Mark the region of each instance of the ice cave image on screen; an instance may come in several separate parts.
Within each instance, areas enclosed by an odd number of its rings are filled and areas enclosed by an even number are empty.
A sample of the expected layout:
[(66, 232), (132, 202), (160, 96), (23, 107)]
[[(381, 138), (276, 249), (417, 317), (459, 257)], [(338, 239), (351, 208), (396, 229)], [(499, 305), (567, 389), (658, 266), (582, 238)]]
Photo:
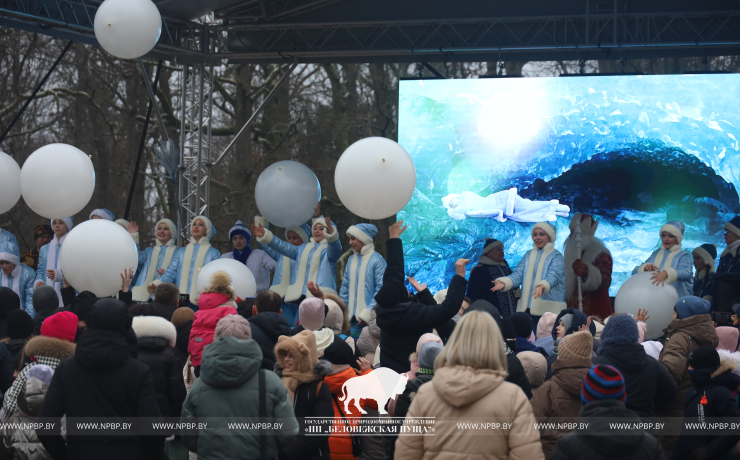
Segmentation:
[(615, 258), (611, 296), (659, 244), (658, 229), (668, 220), (679, 220), (687, 225), (682, 248), (689, 251), (704, 243), (717, 243), (719, 252), (723, 251), (722, 225), (740, 210), (737, 188), (740, 184), (740, 76), (732, 74), (702, 74), (698, 75), (616, 76), (588, 76), (552, 78), (502, 78), (459, 80), (410, 80), (399, 82), (399, 142), (414, 159), (418, 182), (411, 201), (398, 216), (410, 226), (403, 235), (406, 271), (434, 291), (444, 290), (455, 272), (454, 261), (461, 256), (477, 262), (485, 236), (504, 241), (507, 261), (513, 268), (531, 245), (530, 231), (534, 221), (550, 221), (557, 229), (556, 249), (563, 250), (571, 215), (576, 212), (590, 213), (600, 222), (596, 236), (603, 240)]

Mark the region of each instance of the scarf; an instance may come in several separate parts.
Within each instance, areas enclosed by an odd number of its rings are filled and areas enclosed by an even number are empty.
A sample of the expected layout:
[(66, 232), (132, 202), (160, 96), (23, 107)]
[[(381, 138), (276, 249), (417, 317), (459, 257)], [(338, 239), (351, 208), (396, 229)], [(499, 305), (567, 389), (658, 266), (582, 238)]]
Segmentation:
[[(2, 283), (0, 285), (2, 286), (11, 288), (21, 299), (21, 303), (23, 300), (20, 290), (20, 280), (22, 271), (22, 267), (20, 261), (12, 271), (10, 276), (6, 276), (4, 272), (0, 271)], [(11, 287), (10, 280), (11, 276), (13, 279), (12, 285)]]
[[(323, 258), (324, 254), (328, 247), (328, 242), (326, 238), (317, 244), (313, 237), (309, 241), (305, 246), (298, 262), (298, 272), (296, 278), (295, 283), (289, 286), (286, 292), (285, 301), (290, 302), (297, 300), (303, 295), (304, 287), (306, 284), (306, 276), (308, 270), (308, 281), (316, 282), (319, 267)], [(308, 266), (308, 259), (314, 248), (318, 248), (312, 259), (310, 269)], [(313, 297), (310, 293), (306, 293), (306, 297)]]
[[(180, 292), (187, 292), (190, 296), (190, 301), (196, 305), (198, 296), (196, 285), (198, 274), (203, 267), (205, 258), (211, 246), (208, 238), (204, 236), (197, 243), (200, 247), (194, 265), (192, 259), (196, 243), (190, 242), (187, 246), (181, 264), (181, 274), (179, 286)], [(193, 272), (190, 289), (188, 292), (188, 279), (191, 267)]]
[(159, 268), (168, 268), (176, 250), (176, 243), (174, 239), (170, 239), (166, 244), (166, 250), (163, 261), (161, 266), (157, 266), (163, 245), (159, 240), (157, 240), (150, 259), (148, 269), (145, 280), (143, 284), (132, 288), (132, 292), (133, 300), (144, 302), (150, 298), (147, 288), (154, 280), (156, 272)]
[(233, 258), (238, 261), (245, 265), (246, 265), (247, 260), (253, 251), (249, 245), (250, 241), (251, 240), (247, 239), (247, 246), (245, 246), (244, 250), (240, 252), (236, 249), (233, 249)]
[[(354, 252), (350, 266), (349, 289), (349, 299), (348, 310), (351, 316), (358, 318), (363, 311), (367, 309), (367, 305), (365, 295), (367, 268), (372, 257), (375, 252), (374, 244), (365, 244), (362, 248), (360, 252)], [(359, 283), (357, 280), (358, 259), (361, 253), (362, 259), (359, 271)]]
[(509, 266), (505, 259), (501, 262), (497, 262), (484, 255), (482, 255), (481, 257), (480, 255), (478, 266), (486, 265), (490, 265)]
[(281, 380), (285, 386), (290, 398), (291, 404), (295, 404), (295, 391), (300, 384), (309, 383), (316, 380), (320, 380), (322, 377), (316, 375), (312, 366), (312, 368), (306, 371), (294, 371), (288, 372), (283, 369), (282, 372)]
[(672, 261), (676, 255), (681, 252), (681, 244), (677, 244), (672, 247), (669, 250), (670, 253), (666, 259), (662, 268), (661, 264), (663, 261), (665, 249), (661, 246), (658, 253), (655, 258), (653, 264), (658, 267), (661, 271), (666, 267), (671, 267)]
[[(540, 258), (539, 264), (535, 267), (535, 262), (537, 259), (537, 249), (535, 248), (529, 251), (529, 256), (526, 273), (517, 310), (521, 312), (525, 311), (529, 305), (532, 291), (537, 282), (541, 281), (545, 262), (550, 253), (554, 250), (554, 245), (551, 243), (547, 243), (542, 250), (543, 252)], [(533, 273), (535, 275), (533, 283)]]
[(56, 272), (54, 281), (48, 278), (48, 274), (44, 273), (45, 280), (45, 284), (54, 288), (58, 295), (60, 307), (64, 306), (62, 303), (61, 290), (63, 283), (63, 276), (60, 269), (60, 261), (58, 257), (58, 250), (60, 253), (61, 246), (69, 233), (67, 233), (60, 238), (55, 234), (49, 245), (49, 249), (47, 253), (46, 265), (45, 270), (54, 269)]
[(286, 296), (286, 292), (290, 284), (290, 264), (292, 259), (286, 256), (282, 256), (282, 263), (281, 280), (280, 284), (274, 284), (268, 289), (278, 294), (283, 298)]
[(726, 247), (726, 249), (722, 252), (721, 257), (725, 257), (726, 255), (731, 254), (733, 258), (737, 255), (738, 249), (740, 246), (740, 240), (737, 240)]

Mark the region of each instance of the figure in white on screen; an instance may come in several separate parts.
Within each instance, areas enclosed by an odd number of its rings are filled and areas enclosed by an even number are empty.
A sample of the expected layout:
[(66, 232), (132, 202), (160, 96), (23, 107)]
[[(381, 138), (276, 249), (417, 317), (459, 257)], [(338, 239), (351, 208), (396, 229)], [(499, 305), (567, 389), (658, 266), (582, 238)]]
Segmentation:
[(547, 221), (552, 222), (556, 221), (558, 216), (569, 217), (570, 210), (568, 206), (559, 204), (559, 200), (541, 201), (534, 201), (519, 197), (516, 188), (511, 188), (483, 197), (471, 192), (466, 191), (461, 194), (451, 194), (441, 199), (449, 216), (457, 220), (463, 220), (469, 217), (474, 218), (494, 218), (500, 222), (504, 222), (508, 219), (518, 222), (538, 222)]

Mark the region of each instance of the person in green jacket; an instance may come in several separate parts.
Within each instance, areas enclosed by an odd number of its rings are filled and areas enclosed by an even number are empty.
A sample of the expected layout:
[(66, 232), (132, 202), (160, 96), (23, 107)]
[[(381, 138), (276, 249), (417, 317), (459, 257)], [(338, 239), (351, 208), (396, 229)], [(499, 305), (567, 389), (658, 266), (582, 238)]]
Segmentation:
[[(192, 431), (182, 433), (183, 444), (191, 451), (198, 453), (199, 460), (264, 459), (277, 459), (279, 450), (291, 444), (298, 433), (298, 424), (285, 387), (276, 373), (260, 370), (262, 353), (258, 344), (252, 339), (249, 323), (240, 315), (229, 315), (219, 320), (215, 330), (214, 341), (204, 349), (200, 375), (193, 385), (184, 403), (181, 418), (182, 423), (207, 423), (207, 427), (192, 435)], [(258, 422), (281, 423), (281, 428), (272, 428), (263, 438), (265, 453), (260, 455), (260, 430), (251, 428), (245, 425)], [(259, 419), (259, 374), (264, 373), (267, 420)], [(245, 424), (237, 429), (226, 427), (226, 421)]]

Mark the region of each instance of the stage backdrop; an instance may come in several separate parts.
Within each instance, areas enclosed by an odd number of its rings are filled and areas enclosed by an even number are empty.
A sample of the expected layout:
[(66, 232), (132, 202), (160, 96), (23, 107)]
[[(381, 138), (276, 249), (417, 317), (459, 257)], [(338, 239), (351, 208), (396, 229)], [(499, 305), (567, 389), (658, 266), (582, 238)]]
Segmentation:
[(659, 244), (659, 229), (664, 222), (675, 219), (687, 224), (682, 247), (689, 251), (708, 241), (723, 249), (722, 225), (738, 211), (737, 189), (740, 184), (740, 76), (734, 74), (622, 76), (587, 76), (551, 78), (505, 78), (454, 80), (409, 80), (399, 82), (399, 142), (414, 159), (418, 180), (412, 200), (398, 216), (410, 226), (403, 236), (406, 271), (435, 292), (446, 287), (454, 273), (454, 261), (461, 256), (477, 262), (485, 236), (504, 241), (507, 262), (514, 268), (531, 244), (530, 231), (534, 221), (553, 220), (559, 236), (554, 246), (561, 251), (569, 233), (567, 211), (590, 213), (600, 222), (597, 233), (613, 254), (614, 268), (611, 296)]

